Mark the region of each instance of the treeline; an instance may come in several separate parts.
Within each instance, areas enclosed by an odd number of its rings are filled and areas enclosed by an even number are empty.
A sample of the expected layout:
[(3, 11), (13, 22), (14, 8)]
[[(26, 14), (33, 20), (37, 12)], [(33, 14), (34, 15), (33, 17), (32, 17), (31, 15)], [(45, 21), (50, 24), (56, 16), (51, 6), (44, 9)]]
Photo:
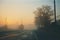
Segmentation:
[(38, 8), (34, 11), (35, 17), (35, 24), (37, 28), (37, 31), (36, 32), (38, 36), (39, 40), (60, 40), (60, 20), (57, 20), (57, 22), (55, 22), (52, 20), (54, 17), (54, 12), (53, 8), (50, 7), (52, 6), (45, 5), (47, 6), (42, 5), (44, 6)]

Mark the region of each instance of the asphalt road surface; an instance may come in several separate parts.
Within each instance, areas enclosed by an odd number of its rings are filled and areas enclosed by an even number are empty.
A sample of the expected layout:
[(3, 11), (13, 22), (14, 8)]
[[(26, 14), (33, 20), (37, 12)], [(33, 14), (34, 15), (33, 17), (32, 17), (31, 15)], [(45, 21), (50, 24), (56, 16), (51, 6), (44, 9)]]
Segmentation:
[(23, 32), (10, 34), (6, 36), (0, 37), (0, 40), (34, 40), (34, 39), (38, 40), (38, 39), (35, 33), (31, 31), (23, 31)]

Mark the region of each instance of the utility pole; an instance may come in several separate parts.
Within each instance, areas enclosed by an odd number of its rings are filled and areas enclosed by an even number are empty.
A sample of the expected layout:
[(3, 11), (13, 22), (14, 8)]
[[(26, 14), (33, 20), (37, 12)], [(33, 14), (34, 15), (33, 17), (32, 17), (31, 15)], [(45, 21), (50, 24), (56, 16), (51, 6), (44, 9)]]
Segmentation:
[(21, 24), (23, 24), (23, 19), (21, 19)]
[(55, 24), (56, 22), (56, 1), (54, 0), (54, 14)]
[(5, 19), (5, 26), (4, 26), (7, 31), (7, 16)]

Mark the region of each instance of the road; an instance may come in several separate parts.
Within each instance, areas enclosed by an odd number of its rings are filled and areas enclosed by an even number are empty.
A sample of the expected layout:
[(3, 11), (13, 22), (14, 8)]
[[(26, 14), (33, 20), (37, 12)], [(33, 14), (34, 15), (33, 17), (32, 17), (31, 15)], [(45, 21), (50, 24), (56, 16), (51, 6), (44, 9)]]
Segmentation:
[[(36, 34), (31, 31), (22, 31), (24, 32), (17, 33), (13, 34), (15, 33), (11, 34), (10, 34), (6, 36), (0, 37), (0, 40), (31, 40), (35, 39), (38, 40), (37, 36), (36, 35)], [(33, 34), (34, 34), (34, 35), (33, 36)], [(33, 37), (34, 37), (34, 38), (33, 39)]]

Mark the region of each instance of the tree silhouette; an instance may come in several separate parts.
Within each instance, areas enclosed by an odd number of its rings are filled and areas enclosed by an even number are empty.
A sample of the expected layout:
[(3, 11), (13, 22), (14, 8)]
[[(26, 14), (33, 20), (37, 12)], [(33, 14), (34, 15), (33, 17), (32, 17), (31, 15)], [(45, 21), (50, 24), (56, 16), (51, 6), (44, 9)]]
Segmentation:
[(35, 17), (35, 25), (39, 28), (47, 26), (51, 23), (51, 16), (53, 16), (53, 10), (50, 6), (46, 5), (47, 6), (42, 5), (44, 6), (38, 8), (36, 9), (38, 10), (34, 11)]

